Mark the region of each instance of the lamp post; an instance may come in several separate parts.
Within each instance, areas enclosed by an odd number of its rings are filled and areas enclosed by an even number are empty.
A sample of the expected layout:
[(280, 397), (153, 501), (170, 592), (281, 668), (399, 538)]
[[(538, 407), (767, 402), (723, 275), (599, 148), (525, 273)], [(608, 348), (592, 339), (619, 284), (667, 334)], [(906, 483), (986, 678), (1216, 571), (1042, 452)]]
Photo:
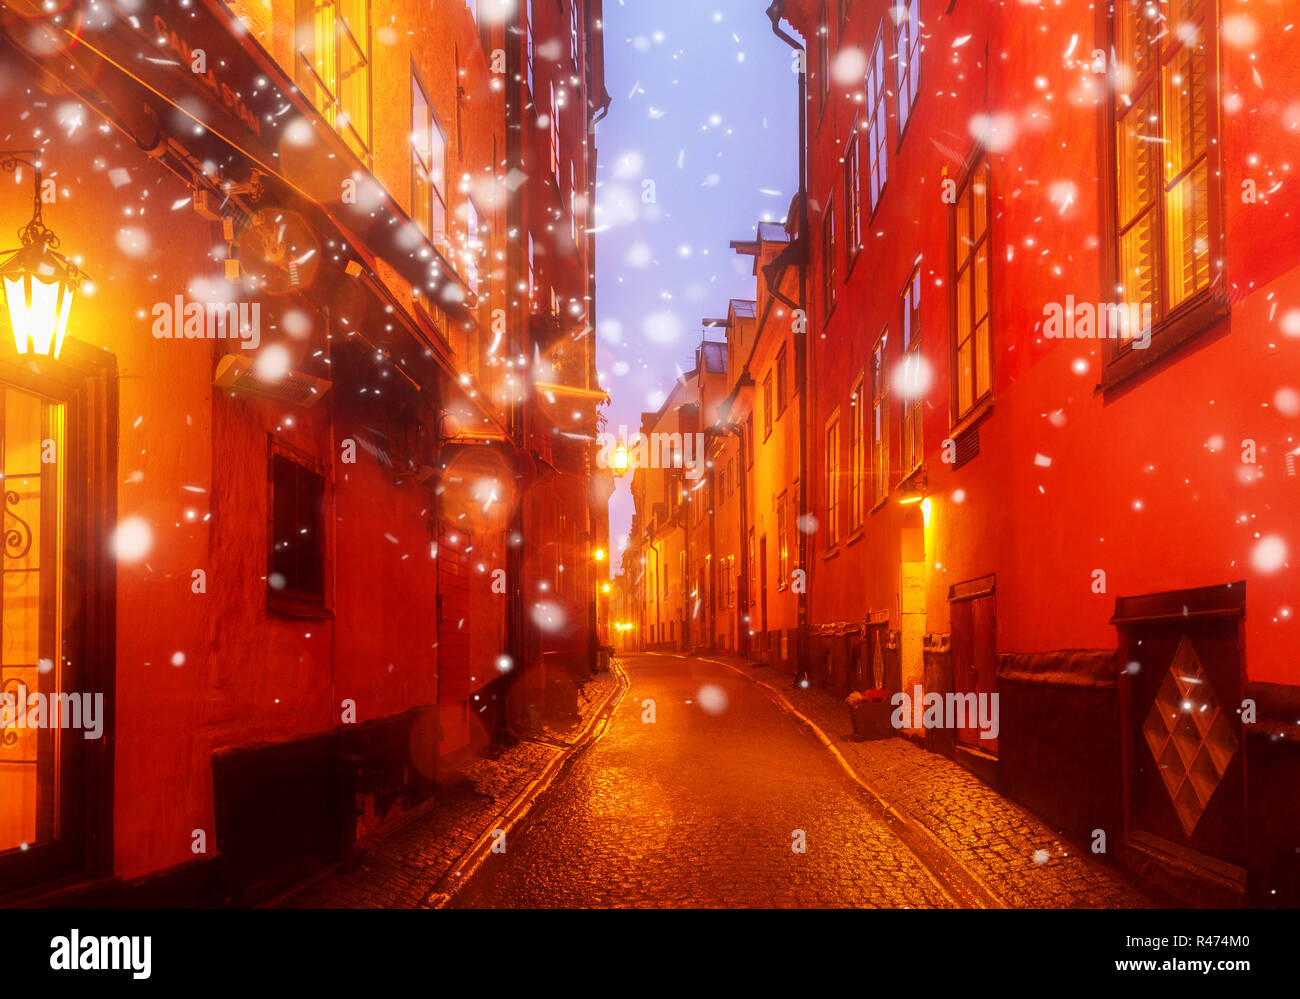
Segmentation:
[(40, 160), (35, 152), (0, 152), (0, 169), (14, 174), (21, 165), (33, 170), (33, 215), (18, 232), (20, 247), (0, 254), (8, 258), (0, 265), (0, 274), (16, 349), (19, 354), (38, 354), (58, 358), (64, 342), (74, 293), (81, 287), (84, 277), (81, 271), (58, 250), (60, 239), (43, 224), (41, 195), (42, 187)]

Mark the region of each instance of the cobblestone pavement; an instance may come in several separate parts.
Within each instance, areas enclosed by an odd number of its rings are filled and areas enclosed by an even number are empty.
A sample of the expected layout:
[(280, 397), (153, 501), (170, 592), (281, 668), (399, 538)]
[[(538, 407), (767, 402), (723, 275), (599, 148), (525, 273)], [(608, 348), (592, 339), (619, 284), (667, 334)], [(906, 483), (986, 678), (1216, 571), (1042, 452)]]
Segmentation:
[[(634, 656), (624, 659), (632, 684), (604, 736), (577, 756), (498, 855), (492, 856), (452, 903), (462, 907), (643, 907), (706, 906), (747, 907), (950, 907), (955, 901), (896, 835), (865, 806), (861, 793), (820, 745), (771, 703), (763, 689), (720, 664), (676, 657)], [(653, 700), (654, 722), (645, 721), (649, 700)], [(792, 849), (804, 839), (807, 852)]]
[(365, 852), (353, 871), (332, 873), (285, 903), (288, 908), (406, 908), (423, 906), (445, 877), (454, 884), (459, 860), (510, 803), (563, 751), (563, 745), (606, 701), (619, 685), (615, 676), (605, 672), (584, 684), (578, 697), (581, 720), (569, 730), (548, 727), (541, 734), (542, 741), (523, 741), (498, 753), (494, 758), (474, 758), (459, 766), (456, 779), (439, 788), (433, 810), (389, 834)]
[(792, 676), (769, 667), (757, 667), (738, 659), (718, 658), (764, 684), (822, 729), (850, 765), (891, 806), (928, 829), (962, 866), (988, 885), (1006, 906), (1020, 908), (1140, 908), (1154, 904), (1112, 869), (1070, 843), (1033, 814), (1005, 798), (956, 762), (900, 738), (854, 743), (847, 709), (840, 698), (821, 688), (794, 688)]

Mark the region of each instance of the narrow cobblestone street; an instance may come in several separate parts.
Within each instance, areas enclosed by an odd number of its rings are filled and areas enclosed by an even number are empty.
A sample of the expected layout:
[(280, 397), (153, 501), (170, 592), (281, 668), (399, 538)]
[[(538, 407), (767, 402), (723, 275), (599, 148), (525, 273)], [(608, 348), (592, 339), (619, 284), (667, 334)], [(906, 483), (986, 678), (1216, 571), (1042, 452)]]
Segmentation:
[[(713, 906), (744, 907), (952, 907), (967, 899), (950, 874), (963, 860), (946, 855), (942, 839), (919, 851), (911, 847), (801, 723), (783, 713), (763, 686), (719, 661), (636, 654), (623, 661), (632, 685), (603, 737), (578, 756), (498, 854), (493, 854), (453, 901), (458, 907)], [(1042, 905), (1141, 905), (1145, 902), (1085, 858), (1065, 865), (1057, 842), (1054, 860), (1004, 857), (1010, 846), (1004, 839), (994, 859), (1038, 879), (1038, 891), (1020, 886), (1020, 901)], [(1005, 820), (997, 813), (963, 817), (976, 843), (989, 843), (989, 828)], [(1051, 832), (1036, 828), (1043, 850), (1053, 847)], [(1021, 833), (1027, 821), (1016, 808)], [(1002, 801), (990, 792), (984, 802)]]

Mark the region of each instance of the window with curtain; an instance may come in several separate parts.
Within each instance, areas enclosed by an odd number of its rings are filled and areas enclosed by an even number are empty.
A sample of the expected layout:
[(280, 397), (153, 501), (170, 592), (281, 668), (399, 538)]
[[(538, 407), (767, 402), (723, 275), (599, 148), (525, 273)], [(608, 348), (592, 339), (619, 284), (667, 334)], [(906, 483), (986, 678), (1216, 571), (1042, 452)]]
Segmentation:
[[(1215, 141), (1214, 108), (1217, 22), (1216, 5), (1208, 0), (1116, 0), (1112, 13), (1114, 54), (1113, 87), (1118, 292), (1126, 306), (1150, 306), (1154, 338), (1159, 336), (1161, 321), (1210, 292), (1213, 260), (1220, 242), (1217, 230), (1220, 191), (1213, 160)], [(1132, 341), (1109, 342), (1111, 361), (1132, 350)]]

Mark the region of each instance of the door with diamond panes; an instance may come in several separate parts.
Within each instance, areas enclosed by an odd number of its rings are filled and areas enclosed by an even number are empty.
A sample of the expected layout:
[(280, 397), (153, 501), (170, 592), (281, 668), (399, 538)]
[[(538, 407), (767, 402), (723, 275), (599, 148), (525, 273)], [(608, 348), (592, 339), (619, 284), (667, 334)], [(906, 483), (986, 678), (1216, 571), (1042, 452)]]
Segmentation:
[(1120, 599), (1116, 620), (1121, 636), (1121, 672), (1127, 688), (1129, 831), (1133, 839), (1185, 850), (1232, 865), (1243, 866), (1245, 800), (1241, 718), (1244, 677), (1240, 633), (1245, 584)]

